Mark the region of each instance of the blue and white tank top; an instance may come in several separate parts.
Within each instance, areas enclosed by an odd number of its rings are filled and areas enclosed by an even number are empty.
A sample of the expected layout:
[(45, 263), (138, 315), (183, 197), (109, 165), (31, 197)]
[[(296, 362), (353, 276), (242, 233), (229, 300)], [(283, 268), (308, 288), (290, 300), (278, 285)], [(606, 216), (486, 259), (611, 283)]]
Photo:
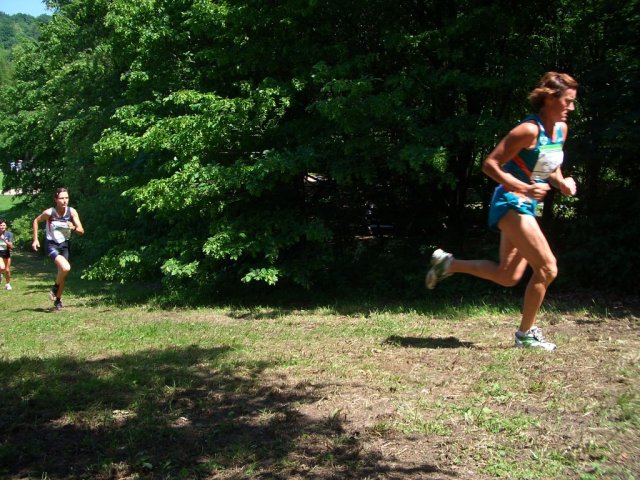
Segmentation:
[(520, 124), (533, 120), (535, 121), (539, 128), (538, 138), (534, 149), (523, 149), (512, 159), (504, 164), (503, 169), (525, 183), (538, 182), (548, 182), (548, 177), (558, 168), (562, 165), (564, 157), (563, 150), (563, 133), (560, 124), (556, 123), (554, 127), (556, 131), (556, 140), (553, 142), (553, 135), (547, 135), (541, 120), (537, 115), (530, 115), (521, 121)]

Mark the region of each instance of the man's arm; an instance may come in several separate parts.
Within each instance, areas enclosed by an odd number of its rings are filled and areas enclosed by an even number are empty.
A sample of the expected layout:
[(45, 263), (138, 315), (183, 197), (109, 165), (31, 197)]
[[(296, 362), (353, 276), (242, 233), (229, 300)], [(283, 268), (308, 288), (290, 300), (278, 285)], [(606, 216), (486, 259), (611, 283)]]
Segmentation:
[(40, 245), (38, 238), (38, 225), (40, 222), (48, 220), (50, 216), (47, 210), (45, 210), (33, 220), (32, 225), (33, 234), (32, 241), (32, 246), (33, 250), (37, 251)]
[(73, 226), (72, 231), (79, 235), (83, 235), (84, 233), (84, 229), (82, 224), (78, 213), (75, 209), (71, 209), (71, 213), (72, 221)]

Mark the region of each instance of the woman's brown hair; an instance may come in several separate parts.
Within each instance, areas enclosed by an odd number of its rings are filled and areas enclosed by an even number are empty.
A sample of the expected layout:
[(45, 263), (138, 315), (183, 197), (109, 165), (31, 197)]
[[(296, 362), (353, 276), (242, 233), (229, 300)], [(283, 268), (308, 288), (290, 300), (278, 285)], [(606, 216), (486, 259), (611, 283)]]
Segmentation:
[(534, 109), (538, 110), (543, 107), (545, 98), (549, 96), (554, 96), (558, 97), (564, 93), (567, 89), (578, 89), (578, 82), (572, 77), (565, 73), (551, 72), (547, 72), (540, 79), (535, 89), (531, 91), (528, 97), (530, 102)]

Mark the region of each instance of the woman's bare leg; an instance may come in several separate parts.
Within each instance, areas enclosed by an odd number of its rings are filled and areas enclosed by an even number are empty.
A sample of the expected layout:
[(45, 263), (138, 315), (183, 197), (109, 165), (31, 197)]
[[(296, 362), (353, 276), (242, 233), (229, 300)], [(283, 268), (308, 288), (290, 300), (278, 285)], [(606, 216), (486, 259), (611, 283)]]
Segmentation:
[(522, 277), (526, 269), (527, 263), (506, 235), (501, 234), (499, 255), (500, 253), (500, 263), (487, 260), (461, 260), (454, 258), (449, 266), (448, 273), (462, 273), (469, 274), (484, 279), (492, 281), (500, 285), (508, 287), (514, 286)]
[(498, 223), (503, 235), (507, 237), (520, 254), (532, 268), (533, 273), (525, 291), (520, 331), (528, 331), (535, 323), (536, 317), (545, 296), (548, 287), (557, 275), (557, 266), (556, 259), (535, 217), (527, 215), (519, 215), (512, 210)]
[(6, 284), (9, 284), (11, 280), (11, 257), (5, 259), (5, 267), (4, 272), (5, 276)]
[(488, 280), (507, 287), (515, 285), (522, 277), (528, 264), (532, 267), (533, 273), (525, 291), (520, 331), (528, 331), (535, 324), (535, 320), (546, 293), (547, 288), (557, 275), (557, 269), (556, 260), (545, 237), (540, 228), (535, 217), (527, 215), (521, 215), (511, 210), (498, 222), (501, 230), (500, 255), (500, 263), (487, 260), (460, 260), (454, 258), (448, 268), (447, 273), (464, 273)]
[(56, 280), (56, 285), (58, 285), (57, 298), (61, 298), (64, 290), (65, 280), (71, 269), (70, 263), (68, 261), (64, 256), (59, 255), (53, 260), (58, 269)]

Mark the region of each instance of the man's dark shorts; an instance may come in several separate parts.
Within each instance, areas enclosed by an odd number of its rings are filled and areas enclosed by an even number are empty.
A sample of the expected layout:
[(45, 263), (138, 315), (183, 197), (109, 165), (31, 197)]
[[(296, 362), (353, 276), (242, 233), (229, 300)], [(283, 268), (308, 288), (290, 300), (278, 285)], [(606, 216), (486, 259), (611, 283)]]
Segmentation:
[(47, 240), (45, 245), (47, 254), (53, 261), (58, 255), (62, 255), (65, 259), (69, 260), (69, 255), (70, 251), (69, 244), (69, 240), (61, 243), (57, 243), (52, 241)]

